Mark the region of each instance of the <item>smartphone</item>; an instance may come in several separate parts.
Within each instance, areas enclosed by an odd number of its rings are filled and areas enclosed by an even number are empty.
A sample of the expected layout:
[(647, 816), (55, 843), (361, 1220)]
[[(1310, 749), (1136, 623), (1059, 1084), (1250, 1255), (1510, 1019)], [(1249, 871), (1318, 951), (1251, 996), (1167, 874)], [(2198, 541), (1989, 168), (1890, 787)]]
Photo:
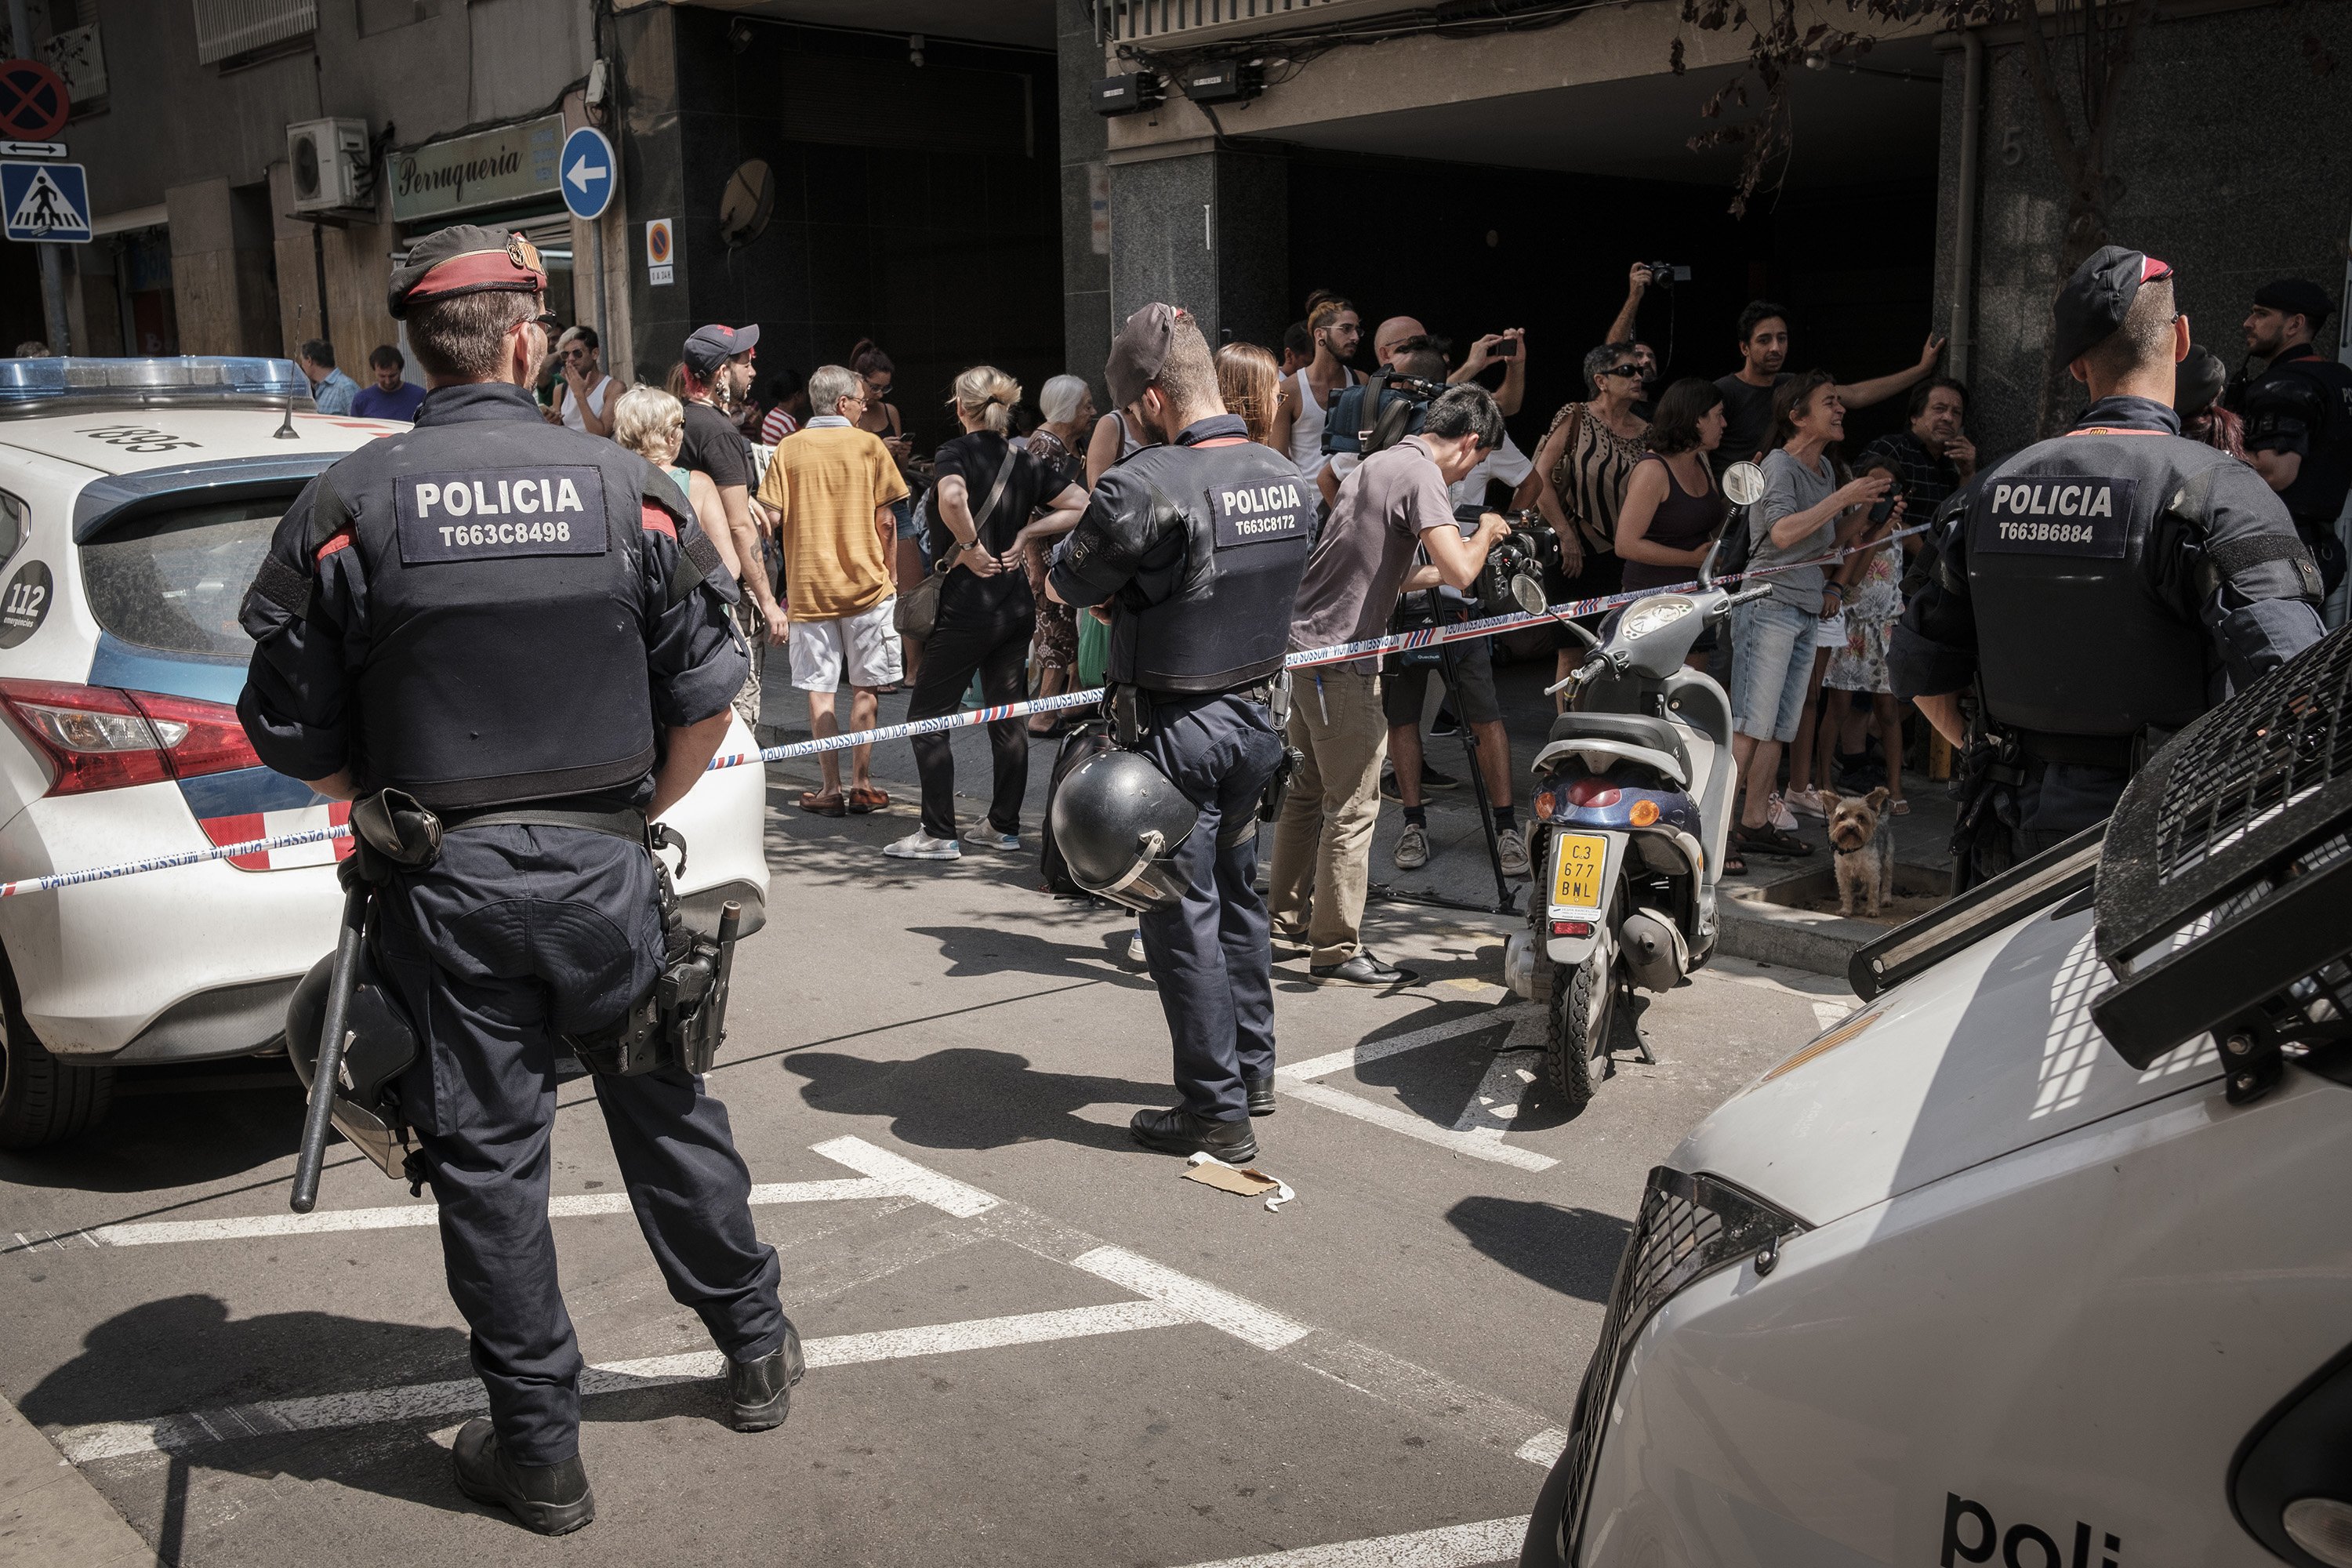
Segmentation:
[(1517, 339), (1505, 338), (1489, 350), (1490, 358), (1498, 359), (1507, 359), (1517, 357), (1520, 341)]
[(1874, 503), (1868, 516), (1869, 526), (1874, 530), (1885, 526), (1891, 517), (1895, 503), (1902, 496), (1906, 488), (1900, 477), (1890, 476), (1894, 481), (1887, 491)]

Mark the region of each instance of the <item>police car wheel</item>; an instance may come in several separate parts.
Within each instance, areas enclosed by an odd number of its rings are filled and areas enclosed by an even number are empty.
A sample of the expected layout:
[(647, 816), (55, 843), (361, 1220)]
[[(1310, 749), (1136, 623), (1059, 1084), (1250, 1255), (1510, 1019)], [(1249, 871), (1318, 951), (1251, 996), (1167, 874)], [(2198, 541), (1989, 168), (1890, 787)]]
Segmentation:
[(1546, 1047), (1547, 1078), (1570, 1114), (1580, 1111), (1589, 1103), (1594, 1091), (1591, 1059), (1601, 1053), (1614, 1020), (1617, 989), (1602, 952), (1597, 951), (1578, 965), (1552, 964)]
[(110, 1106), (113, 1069), (107, 1066), (80, 1066), (63, 1061), (44, 1047), (24, 1019), (12, 972), (0, 958), (0, 1150), (35, 1149), (70, 1138), (101, 1121)]

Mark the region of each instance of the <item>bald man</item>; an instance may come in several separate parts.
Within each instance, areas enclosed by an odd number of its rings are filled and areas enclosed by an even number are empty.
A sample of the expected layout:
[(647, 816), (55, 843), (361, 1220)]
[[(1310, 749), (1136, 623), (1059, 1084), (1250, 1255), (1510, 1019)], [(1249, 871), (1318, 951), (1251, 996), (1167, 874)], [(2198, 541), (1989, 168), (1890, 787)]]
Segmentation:
[[(1446, 378), (1451, 384), (1472, 380), (1498, 361), (1506, 366), (1504, 384), (1492, 393), (1506, 416), (1517, 414), (1524, 395), (1525, 358), (1523, 329), (1512, 328), (1502, 333), (1491, 334), (1476, 340), (1462, 364), (1452, 371)], [(1427, 334), (1424, 326), (1415, 318), (1398, 316), (1382, 321), (1374, 336), (1374, 353), (1377, 365), (1389, 366), (1399, 345)], [(1508, 341), (1515, 344), (1508, 356), (1497, 356), (1493, 350)]]

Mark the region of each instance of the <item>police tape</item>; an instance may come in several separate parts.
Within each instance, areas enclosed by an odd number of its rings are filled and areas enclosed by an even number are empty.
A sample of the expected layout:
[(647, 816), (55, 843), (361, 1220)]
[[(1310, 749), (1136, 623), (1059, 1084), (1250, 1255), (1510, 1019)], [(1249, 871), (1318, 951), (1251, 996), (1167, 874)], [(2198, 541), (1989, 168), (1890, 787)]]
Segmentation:
[[(1698, 585), (1696, 580), (1662, 587), (1645, 588), (1444, 626), (1436, 626), (1286, 655), (1286, 670), (1296, 670), (1451, 642), (1496, 636), (1508, 631), (1598, 614), (1656, 595), (1684, 591)], [(1102, 701), (1106, 689), (1097, 688), (967, 710), (871, 730), (819, 738), (712, 759), (709, 769), (788, 761), (883, 742), (919, 737), (1035, 714), (1093, 706)], [(1724, 583), (1832, 563), (1861, 551), (1874, 550), (1927, 530), (1926, 523), (1893, 532), (1879, 541), (1804, 561), (1730, 574), (1715, 581)]]
[[(1696, 587), (1696, 582), (1631, 591), (1445, 626), (1426, 627), (1286, 656), (1286, 668), (1296, 670), (1442, 643), (1495, 636), (1503, 632), (1606, 612), (1640, 599)], [(1089, 689), (713, 758), (707, 771), (783, 761), (1027, 716), (1098, 705), (1105, 694), (1104, 689)], [(349, 837), (347, 824), (89, 868), (0, 883), (0, 899)], [(1927, 530), (1924, 524), (1893, 532), (1882, 540), (1808, 560), (1717, 578), (1720, 584), (1832, 563), (1863, 550), (1874, 550)]]

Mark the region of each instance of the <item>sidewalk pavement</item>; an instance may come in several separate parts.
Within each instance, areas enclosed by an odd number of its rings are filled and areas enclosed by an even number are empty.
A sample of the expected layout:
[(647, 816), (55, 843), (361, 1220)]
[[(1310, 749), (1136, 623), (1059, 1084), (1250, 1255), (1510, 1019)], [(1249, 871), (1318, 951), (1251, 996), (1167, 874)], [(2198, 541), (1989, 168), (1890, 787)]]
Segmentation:
[(145, 1568), (157, 1563), (154, 1552), (86, 1478), (5, 1398), (0, 1398), (0, 1568), (115, 1568), (127, 1564)]

